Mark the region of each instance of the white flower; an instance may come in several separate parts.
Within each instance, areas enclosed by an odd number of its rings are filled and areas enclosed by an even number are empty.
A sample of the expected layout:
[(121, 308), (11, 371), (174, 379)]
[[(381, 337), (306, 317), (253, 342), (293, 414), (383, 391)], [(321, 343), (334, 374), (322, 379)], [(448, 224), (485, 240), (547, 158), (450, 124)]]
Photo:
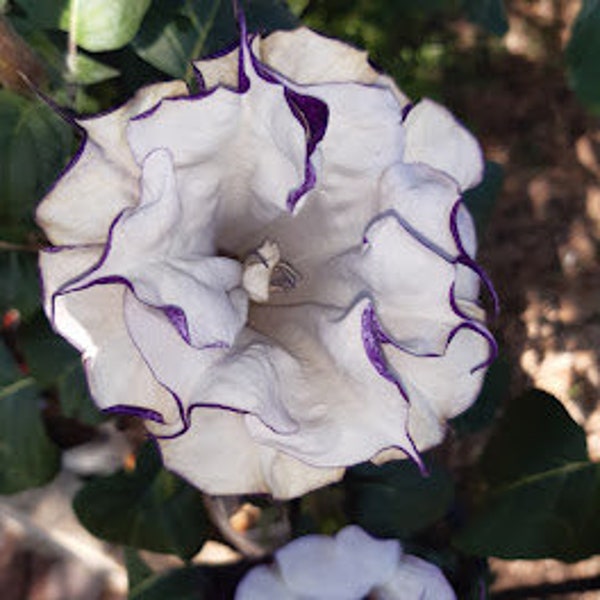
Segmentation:
[(358, 527), (353, 525), (344, 528), (333, 538), (322, 535), (310, 535), (296, 539), (277, 551), (273, 565), (261, 565), (250, 570), (239, 584), (236, 593), (235, 600), (264, 600), (270, 598), (281, 600), (361, 600), (366, 597), (375, 600), (454, 600), (456, 595), (438, 567), (413, 555), (404, 554), (401, 544), (395, 540), (375, 540)]
[(41, 255), (46, 310), (56, 330), (81, 350), (92, 396), (103, 411), (139, 414), (159, 441), (166, 465), (204, 490), (218, 494), (267, 492), (284, 499), (340, 479), (347, 465), (412, 456), (442, 440), (446, 420), (466, 409), (475, 400), (494, 347), (478, 302), (480, 271), (474, 261), (475, 237), (470, 215), (460, 202), (461, 192), (481, 180), (482, 156), (476, 141), (444, 108), (426, 99), (412, 106), (394, 84), (369, 66), (365, 54), (303, 28), (249, 41), (242, 22), (241, 47), (221, 57), (196, 63), (203, 91), (193, 97), (179, 81), (146, 87), (124, 106), (104, 115), (79, 121), (87, 139), (75, 159), (38, 208), (37, 217), (53, 247)]

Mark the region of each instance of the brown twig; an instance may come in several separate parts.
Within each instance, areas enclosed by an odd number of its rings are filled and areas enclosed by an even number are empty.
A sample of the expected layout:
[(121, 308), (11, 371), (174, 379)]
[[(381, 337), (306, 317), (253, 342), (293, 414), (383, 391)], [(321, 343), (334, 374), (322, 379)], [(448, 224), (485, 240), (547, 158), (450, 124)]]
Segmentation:
[(31, 84), (38, 88), (45, 80), (46, 76), (44, 66), (28, 45), (17, 33), (6, 18), (0, 15), (0, 83), (6, 88), (24, 95), (31, 95)]

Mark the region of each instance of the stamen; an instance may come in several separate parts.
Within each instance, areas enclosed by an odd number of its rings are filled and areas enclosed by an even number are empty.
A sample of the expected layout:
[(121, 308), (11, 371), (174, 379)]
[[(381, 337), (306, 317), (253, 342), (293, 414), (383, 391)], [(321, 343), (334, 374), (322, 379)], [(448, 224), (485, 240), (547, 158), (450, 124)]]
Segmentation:
[(266, 303), (269, 299), (270, 292), (288, 291), (295, 288), (301, 276), (288, 262), (282, 261), (278, 245), (266, 239), (260, 247), (248, 254), (243, 264), (242, 285), (253, 302)]

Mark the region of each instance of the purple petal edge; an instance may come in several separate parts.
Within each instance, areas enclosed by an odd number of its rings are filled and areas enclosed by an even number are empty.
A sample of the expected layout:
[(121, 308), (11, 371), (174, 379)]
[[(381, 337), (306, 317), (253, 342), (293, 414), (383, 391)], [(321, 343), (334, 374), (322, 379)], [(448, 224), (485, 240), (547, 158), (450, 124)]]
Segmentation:
[(168, 306), (162, 307), (162, 311), (176, 329), (181, 337), (189, 346), (191, 343), (191, 339), (186, 314), (179, 306)]
[(402, 384), (396, 375), (390, 370), (384, 355), (382, 347), (384, 340), (379, 336), (380, 329), (377, 324), (377, 318), (373, 307), (371, 303), (363, 310), (361, 318), (361, 331), (363, 346), (369, 360), (377, 372), (385, 379), (394, 384), (404, 399), (409, 403), (409, 398)]
[(100, 411), (106, 414), (123, 414), (135, 416), (158, 423), (163, 424), (165, 423), (163, 416), (158, 412), (152, 409), (129, 405), (120, 404), (105, 408)]
[(316, 182), (316, 173), (311, 158), (318, 144), (323, 138), (327, 128), (329, 117), (329, 109), (326, 103), (319, 99), (308, 95), (304, 95), (284, 86), (284, 95), (292, 113), (305, 130), (306, 138), (305, 178), (300, 187), (290, 192), (287, 201), (287, 209), (292, 212), (300, 199), (313, 188)]
[(475, 272), (483, 283), (492, 301), (494, 317), (499, 314), (499, 298), (491, 280), (485, 271), (469, 254), (464, 247), (458, 226), (458, 213), (463, 204), (462, 199), (458, 199), (452, 208), (450, 215), (450, 228), (452, 236), (458, 249), (459, 255), (455, 260), (456, 263), (462, 264)]

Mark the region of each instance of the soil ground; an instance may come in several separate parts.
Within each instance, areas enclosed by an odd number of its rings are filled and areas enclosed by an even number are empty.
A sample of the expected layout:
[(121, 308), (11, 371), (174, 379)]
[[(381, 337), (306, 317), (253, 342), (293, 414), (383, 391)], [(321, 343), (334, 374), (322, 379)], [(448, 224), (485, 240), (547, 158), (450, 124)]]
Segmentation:
[[(554, 394), (585, 429), (591, 458), (600, 461), (600, 373), (598, 363), (600, 344), (600, 266), (598, 260), (600, 244), (600, 121), (587, 113), (569, 89), (564, 66), (564, 50), (571, 24), (581, 3), (575, 0), (514, 0), (507, 3), (511, 28), (501, 43), (501, 49), (487, 58), (484, 86), (459, 83), (448, 90), (454, 110), (467, 117), (484, 146), (487, 158), (502, 164), (505, 175), (504, 185), (480, 247), (480, 260), (492, 278), (500, 298), (501, 312), (495, 326), (496, 334), (513, 367), (513, 395), (531, 384)], [(570, 566), (554, 561), (492, 561), (496, 591), (545, 583), (557, 583), (579, 578), (594, 578), (599, 586), (600, 558), (595, 558)], [(599, 599), (600, 591), (553, 593), (552, 588), (497, 596), (521, 598)]]

